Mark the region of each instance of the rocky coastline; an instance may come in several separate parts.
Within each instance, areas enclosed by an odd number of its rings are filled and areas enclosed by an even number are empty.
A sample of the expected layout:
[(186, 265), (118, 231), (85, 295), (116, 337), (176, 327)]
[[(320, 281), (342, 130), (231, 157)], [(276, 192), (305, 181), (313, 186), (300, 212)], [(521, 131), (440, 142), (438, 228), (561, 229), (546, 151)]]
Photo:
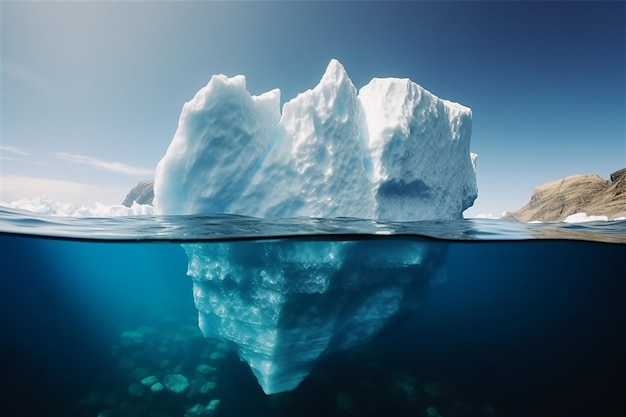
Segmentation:
[(540, 221), (545, 222), (555, 222), (562, 221), (571, 215), (578, 213), (585, 213), (590, 216), (605, 216), (610, 220), (626, 216), (626, 167), (612, 173), (609, 179), (604, 179), (596, 174), (574, 175), (546, 183), (535, 188), (529, 202), (517, 211), (504, 213), (503, 219), (514, 220), (522, 222)]

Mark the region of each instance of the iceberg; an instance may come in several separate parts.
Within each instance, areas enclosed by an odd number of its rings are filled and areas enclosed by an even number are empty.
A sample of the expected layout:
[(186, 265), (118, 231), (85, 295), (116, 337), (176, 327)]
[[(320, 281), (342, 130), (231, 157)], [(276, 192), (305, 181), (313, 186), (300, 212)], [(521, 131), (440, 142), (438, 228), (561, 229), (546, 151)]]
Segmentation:
[[(246, 90), (245, 76), (216, 75), (183, 106), (176, 133), (155, 172), (154, 205), (156, 215), (222, 213), (268, 218), (305, 217), (333, 218), (346, 217), (399, 221), (459, 219), (476, 198), (475, 157), (469, 150), (472, 117), (470, 108), (439, 98), (408, 79), (375, 78), (358, 92), (340, 62), (332, 59), (318, 85), (280, 106), (280, 91), (276, 89), (255, 97)], [(320, 357), (367, 343), (389, 323), (416, 310), (429, 283), (444, 280), (445, 245), (407, 239), (375, 240), (308, 239), (191, 243), (182, 245), (188, 257), (188, 275), (192, 278), (194, 299), (199, 315), (199, 326), (205, 336), (218, 338), (235, 349), (242, 360), (248, 363), (266, 395), (295, 389), (304, 380)]]
[(317, 217), (351, 217), (392, 220), (460, 219), (464, 210), (472, 205), (477, 195), (475, 175), (475, 155), (470, 154), (471, 110), (459, 104), (440, 99), (409, 79), (375, 78), (358, 92), (340, 62), (332, 59), (318, 85), (284, 104), (280, 113), (280, 91), (276, 89), (258, 96), (251, 95), (246, 89), (245, 77), (216, 75), (183, 108), (176, 133), (156, 171), (154, 189), (155, 209), (162, 214), (226, 213), (268, 218), (308, 216)]

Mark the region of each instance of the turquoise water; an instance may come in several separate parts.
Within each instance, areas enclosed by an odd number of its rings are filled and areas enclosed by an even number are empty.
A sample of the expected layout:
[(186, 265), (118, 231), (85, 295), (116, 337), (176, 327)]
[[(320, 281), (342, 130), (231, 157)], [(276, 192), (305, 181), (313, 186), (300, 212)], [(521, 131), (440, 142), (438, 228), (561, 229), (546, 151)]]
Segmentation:
[[(8, 210), (0, 211), (0, 363), (3, 392), (0, 415), (9, 416), (241, 416), (626, 416), (626, 397), (622, 388), (626, 374), (626, 222), (528, 225), (495, 220), (469, 220), (453, 222), (384, 223), (350, 219), (300, 219), (270, 221), (230, 216), (152, 217), (97, 219), (53, 218)], [(216, 340), (204, 338), (198, 328), (186, 255), (180, 244), (190, 241), (232, 245), (233, 251), (250, 242), (291, 241), (294, 245), (319, 239), (326, 241), (370, 240), (384, 253), (397, 245), (418, 243), (447, 246), (446, 279), (433, 282), (419, 295), (423, 300), (418, 311), (391, 324), (366, 345), (322, 358), (296, 391), (267, 396), (262, 392), (250, 370), (229, 347)], [(162, 382), (166, 374), (185, 374), (191, 385), (179, 394), (167, 389), (154, 392), (140, 381), (152, 375)], [(214, 411), (198, 411), (197, 405), (205, 406), (219, 399)]]

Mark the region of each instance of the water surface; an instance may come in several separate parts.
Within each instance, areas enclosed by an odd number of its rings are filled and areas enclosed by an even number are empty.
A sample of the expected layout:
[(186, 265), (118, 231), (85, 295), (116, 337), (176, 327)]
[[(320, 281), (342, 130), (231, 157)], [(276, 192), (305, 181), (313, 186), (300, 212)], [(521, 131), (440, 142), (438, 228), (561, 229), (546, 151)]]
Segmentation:
[[(101, 219), (77, 219), (40, 216), (4, 209), (0, 214), (1, 277), (0, 282), (0, 360), (3, 395), (0, 410), (2, 416), (192, 416), (194, 405), (220, 399), (213, 416), (250, 416), (557, 416), (626, 415), (626, 403), (622, 387), (626, 373), (626, 281), (626, 221), (571, 225), (559, 224), (526, 224), (489, 220), (446, 222), (389, 223), (350, 219), (297, 219), (270, 221), (234, 216), (158, 217), (154, 216)], [(284, 240), (307, 242), (320, 239), (327, 241), (373, 240), (382, 253), (400, 242), (447, 245), (446, 278), (430, 284), (420, 310), (384, 330), (368, 345), (323, 358), (297, 390), (266, 397), (248, 368), (231, 349), (217, 341), (203, 338), (198, 328), (185, 255), (180, 243), (212, 241), (239, 245), (257, 241)], [(154, 392), (140, 381), (150, 375), (162, 380), (166, 374), (184, 374), (192, 384), (181, 394), (166, 390)]]

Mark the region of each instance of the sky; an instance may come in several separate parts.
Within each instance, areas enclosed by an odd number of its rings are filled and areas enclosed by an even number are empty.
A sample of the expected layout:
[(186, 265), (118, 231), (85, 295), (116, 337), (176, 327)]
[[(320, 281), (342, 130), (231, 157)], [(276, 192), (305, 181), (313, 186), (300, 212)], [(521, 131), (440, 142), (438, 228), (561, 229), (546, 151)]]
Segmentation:
[(0, 202), (46, 195), (61, 202), (119, 204), (138, 180), (151, 179), (175, 132), (182, 107), (214, 74), (245, 75), (252, 95), (280, 87), (283, 103), (317, 84), (331, 58), (339, 60), (358, 89), (375, 77), (408, 77), (440, 97), (466, 105), (473, 110), (472, 151), (478, 154), (477, 173), (479, 197), (466, 216), (514, 211), (529, 201), (533, 187), (571, 174), (596, 173), (607, 179), (610, 173), (626, 166), (626, 7), (624, 2), (195, 2), (167, 1), (103, 2), (20, 2), (0, 1)]

